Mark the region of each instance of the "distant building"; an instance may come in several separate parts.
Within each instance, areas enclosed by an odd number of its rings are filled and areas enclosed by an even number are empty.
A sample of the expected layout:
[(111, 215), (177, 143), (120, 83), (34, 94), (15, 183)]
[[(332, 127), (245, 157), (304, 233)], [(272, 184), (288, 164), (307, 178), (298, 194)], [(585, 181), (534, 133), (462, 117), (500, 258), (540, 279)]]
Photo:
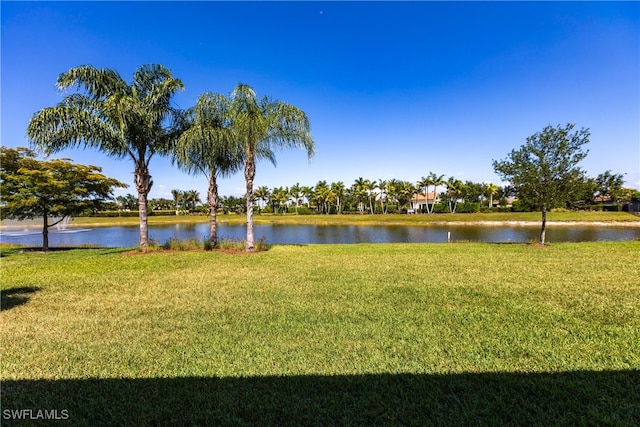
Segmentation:
[(426, 198), (424, 193), (418, 193), (414, 194), (411, 200), (411, 207), (410, 209), (416, 212), (427, 209), (427, 204), (430, 205), (434, 203), (439, 203), (440, 199), (438, 194), (433, 192), (428, 192)]

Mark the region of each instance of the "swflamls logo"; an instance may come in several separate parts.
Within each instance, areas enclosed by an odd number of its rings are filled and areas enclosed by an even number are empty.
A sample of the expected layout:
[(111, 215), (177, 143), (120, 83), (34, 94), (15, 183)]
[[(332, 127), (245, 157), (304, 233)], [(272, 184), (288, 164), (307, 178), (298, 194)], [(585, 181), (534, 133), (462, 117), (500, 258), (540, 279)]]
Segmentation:
[(67, 409), (58, 410), (56, 409), (49, 410), (19, 409), (6, 409), (2, 411), (2, 418), (6, 420), (65, 420), (69, 419), (69, 413)]

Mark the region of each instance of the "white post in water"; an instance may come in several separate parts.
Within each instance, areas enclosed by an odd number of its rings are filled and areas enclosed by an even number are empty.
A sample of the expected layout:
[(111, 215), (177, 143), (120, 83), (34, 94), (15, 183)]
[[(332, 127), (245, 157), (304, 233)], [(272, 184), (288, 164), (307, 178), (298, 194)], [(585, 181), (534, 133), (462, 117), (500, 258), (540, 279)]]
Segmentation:
[(451, 232), (449, 231), (448, 230), (447, 237), (447, 242), (450, 243)]

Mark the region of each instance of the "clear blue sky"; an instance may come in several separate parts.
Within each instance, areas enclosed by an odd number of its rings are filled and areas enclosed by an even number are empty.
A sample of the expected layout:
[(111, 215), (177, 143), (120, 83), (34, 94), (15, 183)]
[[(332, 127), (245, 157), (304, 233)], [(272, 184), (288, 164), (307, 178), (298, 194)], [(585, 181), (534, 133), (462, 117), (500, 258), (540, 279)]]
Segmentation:
[[(32, 114), (63, 99), (54, 86), (59, 73), (84, 63), (116, 69), (128, 82), (139, 65), (157, 62), (168, 67), (187, 87), (174, 100), (182, 109), (192, 106), (203, 91), (229, 93), (239, 81), (253, 86), (257, 93), (294, 104), (309, 114), (317, 150), (310, 164), (302, 151), (278, 152), (278, 166), (260, 162), (255, 185), (282, 186), (296, 184), (315, 185), (318, 180), (342, 181), (349, 187), (356, 178), (417, 180), (431, 171), (464, 180), (500, 182), (491, 165), (493, 159), (501, 159), (547, 125), (572, 123), (591, 130), (590, 153), (582, 164), (591, 177), (607, 170), (625, 174), (626, 185), (640, 189), (640, 3), (452, 2), (284, 2), (280, 3), (156, 2), (1, 2), (1, 128), (2, 144), (11, 147), (26, 145), (25, 130)], [(150, 197), (168, 197), (171, 189), (196, 189), (205, 198), (206, 178), (192, 178), (176, 170), (166, 159), (155, 158), (150, 165), (155, 184)], [(132, 184), (133, 164), (128, 160), (115, 161), (96, 151), (77, 149), (55, 155), (103, 167), (103, 173)], [(244, 183), (241, 173), (219, 183), (222, 195), (243, 195)], [(132, 186), (123, 192), (136, 193)]]

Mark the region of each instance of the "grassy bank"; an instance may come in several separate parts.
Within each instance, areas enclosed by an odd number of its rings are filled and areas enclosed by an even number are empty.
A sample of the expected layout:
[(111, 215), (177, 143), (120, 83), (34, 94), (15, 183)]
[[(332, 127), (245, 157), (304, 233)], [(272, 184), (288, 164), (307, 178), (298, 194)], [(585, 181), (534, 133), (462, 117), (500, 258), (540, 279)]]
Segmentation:
[[(337, 215), (298, 215), (292, 214), (280, 215), (266, 214), (254, 216), (254, 224), (313, 224), (336, 225), (394, 225), (398, 224), (415, 225), (426, 225), (436, 223), (470, 223), (485, 222), (489, 223), (512, 222), (526, 222), (539, 223), (541, 219), (541, 214), (536, 212), (524, 212), (520, 213), (487, 213), (453, 214), (426, 214), (408, 215), (404, 214), (370, 215), (349, 214)], [(618, 212), (577, 211), (573, 212), (551, 212), (548, 216), (548, 222), (590, 222), (640, 226), (640, 217), (628, 213)], [(138, 225), (140, 220), (136, 217), (76, 217), (69, 222), (69, 226), (85, 227), (94, 226)], [(195, 215), (189, 216), (182, 215), (178, 216), (149, 216), (149, 224), (204, 223), (210, 219), (205, 215)], [(218, 221), (222, 223), (237, 224), (246, 224), (246, 215), (227, 214), (218, 216)], [(3, 221), (1, 225), (7, 225), (8, 221)], [(33, 226), (42, 226), (39, 222)]]
[(160, 252), (143, 255), (115, 249), (66, 250), (45, 254), (2, 250), (2, 409), (67, 409), (70, 421), (89, 424), (293, 424), (519, 425), (636, 424), (640, 421), (640, 242), (608, 243), (558, 244), (543, 248), (517, 244), (417, 244), (276, 246), (267, 252), (239, 255), (205, 252)]

